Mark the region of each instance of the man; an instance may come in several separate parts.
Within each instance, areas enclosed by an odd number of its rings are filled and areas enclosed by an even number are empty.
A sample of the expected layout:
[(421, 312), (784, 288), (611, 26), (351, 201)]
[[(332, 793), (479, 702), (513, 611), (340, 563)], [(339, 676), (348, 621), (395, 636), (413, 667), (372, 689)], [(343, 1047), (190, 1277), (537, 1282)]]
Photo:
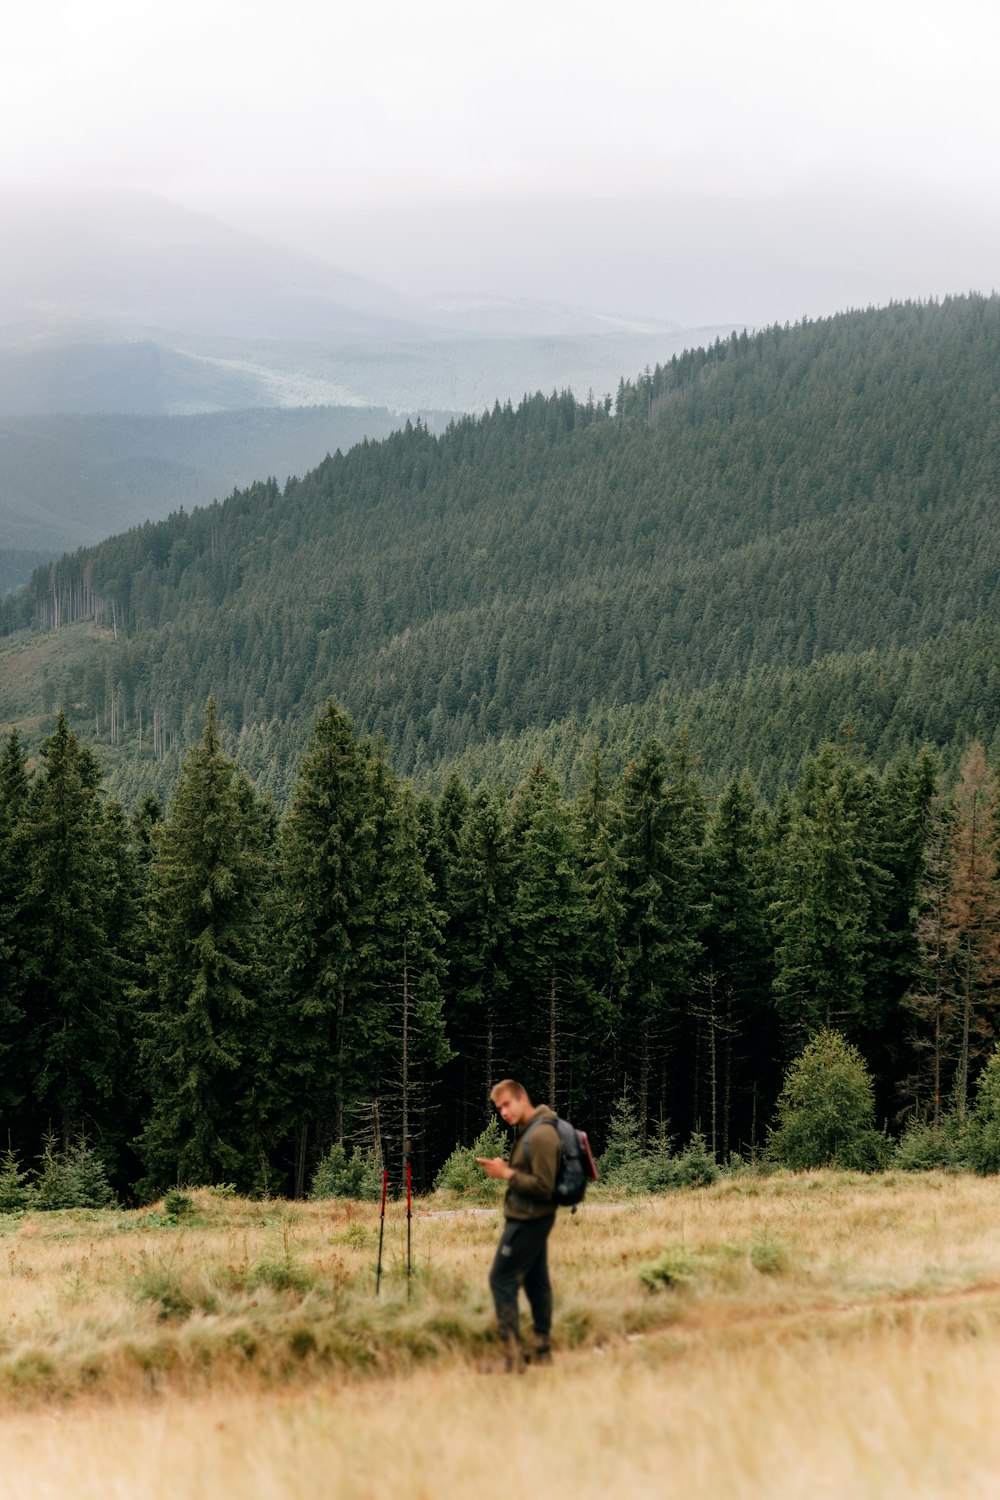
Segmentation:
[[(504, 1227), (490, 1273), (490, 1282), (507, 1371), (523, 1371), (527, 1358), (521, 1344), (518, 1299), (519, 1287), (523, 1284), (532, 1315), (535, 1343), (530, 1359), (535, 1363), (551, 1364), (550, 1340), (552, 1296), (547, 1263), (547, 1241), (555, 1218), (556, 1206), (552, 1200), (562, 1149), (557, 1129), (545, 1125), (531, 1129), (537, 1121), (557, 1119), (553, 1111), (544, 1105), (536, 1108), (522, 1084), (507, 1078), (494, 1086), (489, 1096), (506, 1124), (516, 1128), (516, 1138), (509, 1164), (501, 1158), (476, 1158), (489, 1176), (509, 1183), (504, 1204)], [(524, 1139), (531, 1128), (530, 1140)]]

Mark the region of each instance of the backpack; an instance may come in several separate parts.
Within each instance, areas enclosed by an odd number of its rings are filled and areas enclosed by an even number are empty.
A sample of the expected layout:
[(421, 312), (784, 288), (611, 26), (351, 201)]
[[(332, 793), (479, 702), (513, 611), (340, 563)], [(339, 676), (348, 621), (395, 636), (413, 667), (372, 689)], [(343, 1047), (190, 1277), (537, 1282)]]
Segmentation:
[(573, 1212), (583, 1199), (589, 1182), (597, 1180), (598, 1175), (586, 1133), (562, 1118), (543, 1117), (530, 1123), (524, 1135), (523, 1142), (526, 1158), (530, 1167), (530, 1135), (539, 1125), (550, 1124), (556, 1128), (562, 1148), (561, 1158), (551, 1201), (557, 1205), (570, 1207)]

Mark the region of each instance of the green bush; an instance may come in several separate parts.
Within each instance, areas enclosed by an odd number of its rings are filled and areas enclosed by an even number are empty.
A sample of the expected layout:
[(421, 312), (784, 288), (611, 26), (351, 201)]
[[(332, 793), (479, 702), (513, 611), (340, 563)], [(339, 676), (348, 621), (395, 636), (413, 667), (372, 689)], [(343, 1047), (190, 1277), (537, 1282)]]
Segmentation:
[(641, 1190), (655, 1194), (664, 1193), (680, 1187), (679, 1160), (672, 1154), (668, 1146), (655, 1146), (642, 1163)]
[(25, 1210), (32, 1206), (34, 1196), (29, 1173), (21, 1170), (17, 1154), (9, 1148), (0, 1161), (0, 1212), (16, 1212)]
[(493, 1117), (470, 1147), (456, 1146), (439, 1171), (434, 1181), (434, 1188), (449, 1190), (485, 1203), (495, 1202), (504, 1184), (489, 1178), (475, 1158), (505, 1157), (507, 1153), (507, 1140), (497, 1118)]
[(922, 1120), (913, 1120), (907, 1126), (892, 1155), (891, 1164), (894, 1168), (906, 1171), (959, 1170), (965, 1166), (965, 1143), (960, 1125), (955, 1116), (945, 1115), (936, 1127)]
[(105, 1163), (82, 1135), (64, 1151), (57, 1150), (54, 1136), (50, 1133), (45, 1139), (37, 1177), (33, 1187), (33, 1206), (44, 1211), (71, 1208), (103, 1208), (117, 1205), (117, 1200), (108, 1180)]
[(875, 1170), (886, 1164), (890, 1146), (883, 1132), (874, 1129), (874, 1084), (862, 1055), (837, 1032), (825, 1029), (816, 1036), (787, 1070), (777, 1106), (777, 1125), (770, 1131), (767, 1150), (769, 1157), (780, 1165), (799, 1170), (827, 1166), (866, 1171)]
[(363, 1152), (356, 1146), (349, 1159), (342, 1143), (337, 1141), (318, 1165), (312, 1179), (310, 1193), (311, 1199), (324, 1199), (343, 1198), (359, 1200), (377, 1200), (381, 1197), (382, 1179), (382, 1167), (374, 1152)]
[(719, 1179), (720, 1171), (714, 1156), (709, 1150), (704, 1136), (697, 1132), (692, 1135), (689, 1145), (676, 1161), (676, 1185), (680, 1187), (698, 1187), (710, 1185)]
[(191, 1217), (195, 1211), (194, 1200), (187, 1193), (175, 1188), (167, 1191), (164, 1196), (164, 1204), (163, 1209), (165, 1216), (174, 1221)]
[[(606, 1186), (625, 1189), (628, 1193), (650, 1191), (650, 1176), (645, 1148), (634, 1106), (627, 1085), (616, 1103), (609, 1123), (607, 1146), (598, 1163), (599, 1178)], [(670, 1158), (669, 1143), (664, 1134), (656, 1155), (658, 1177), (663, 1177), (665, 1186), (674, 1186), (673, 1182), (665, 1182), (669, 1172), (667, 1164)]]
[(967, 1120), (962, 1136), (963, 1155), (966, 1163), (973, 1170), (984, 1175), (1000, 1173), (1000, 1045), (998, 1045), (980, 1076), (974, 1106)]

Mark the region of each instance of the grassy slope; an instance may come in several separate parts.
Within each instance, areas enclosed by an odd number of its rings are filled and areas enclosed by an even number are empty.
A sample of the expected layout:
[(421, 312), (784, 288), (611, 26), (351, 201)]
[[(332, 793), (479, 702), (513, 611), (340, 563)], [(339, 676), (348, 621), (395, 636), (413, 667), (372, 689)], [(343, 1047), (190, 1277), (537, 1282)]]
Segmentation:
[(30, 741), (39, 730), (51, 727), (52, 715), (45, 712), (47, 682), (54, 684), (94, 663), (102, 664), (114, 639), (112, 631), (103, 629), (89, 620), (46, 635), (24, 632), (0, 639), (0, 693), (2, 697), (5, 728), (16, 724)]
[[(493, 1214), (437, 1216), (444, 1203), (420, 1202), (412, 1229), (417, 1271), (411, 1303), (405, 1298), (403, 1211), (389, 1209), (383, 1297), (374, 1298), (377, 1206), (249, 1204), (201, 1191), (186, 1227), (149, 1212), (0, 1217), (3, 1274), (0, 1280), (0, 1428), (7, 1483), (34, 1500), (70, 1490), (77, 1499), (117, 1492), (137, 1497), (364, 1495), (505, 1495), (519, 1476), (550, 1493), (799, 1497), (805, 1494), (872, 1496), (986, 1495), (1000, 1467), (1000, 1434), (987, 1406), (1000, 1371), (1000, 1250), (995, 1233), (997, 1183), (968, 1177), (806, 1175), (729, 1178), (708, 1190), (651, 1200), (597, 1201), (559, 1224), (552, 1244), (560, 1355), (552, 1375), (514, 1380), (472, 1377), (490, 1321), (485, 1280), (497, 1224)], [(79, 1397), (56, 1448), (44, 1441), (52, 1398)], [(666, 1279), (651, 1291), (643, 1274), (658, 1266)]]

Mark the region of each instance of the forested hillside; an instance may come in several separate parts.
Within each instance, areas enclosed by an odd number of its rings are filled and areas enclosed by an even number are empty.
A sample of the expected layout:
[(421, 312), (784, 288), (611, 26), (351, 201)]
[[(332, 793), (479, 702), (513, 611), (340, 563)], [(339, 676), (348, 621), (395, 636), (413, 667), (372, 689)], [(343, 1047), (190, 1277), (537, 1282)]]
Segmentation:
[(509, 1075), (588, 1127), (599, 1150), (615, 1142), (653, 1151), (664, 1185), (677, 1167), (671, 1148), (702, 1132), (701, 1156), (765, 1150), (783, 1068), (820, 1029), (836, 1027), (864, 1052), (876, 1079), (880, 1115), (893, 1132), (909, 1124), (908, 1151), (933, 1128), (938, 1162), (963, 1123), (999, 1030), (995, 983), (1000, 942), (998, 788), (978, 742), (969, 746), (956, 781), (943, 779), (932, 755), (900, 756), (879, 773), (854, 746), (820, 748), (772, 810), (743, 774), (708, 800), (685, 744), (647, 740), (618, 777), (594, 748), (579, 795), (570, 799), (540, 762), (512, 789), (471, 789), (454, 775), (435, 799), (397, 778), (381, 746), (359, 737), (332, 700), (317, 718), (283, 819), (221, 748), (213, 704), (166, 812), (147, 797), (130, 818), (100, 791), (97, 762), (60, 715), (33, 771), (15, 732), (0, 755), (0, 1120), (9, 1144), (0, 1193), (16, 1193), (23, 1161), (73, 1150), (87, 1137), (120, 1187), (153, 1198), (170, 1185), (226, 1181), (245, 1191), (302, 1194), (319, 1166), (343, 1176), (345, 1143), (363, 1174), (387, 1156), (397, 1174), (404, 1139), (415, 1140), (418, 1183), (427, 1185), (457, 1140), (468, 1144), (487, 1124), (489, 1083)]
[[(564, 720), (577, 740), (596, 714), (617, 733), (632, 722), (659, 730), (694, 715), (714, 770), (750, 763), (772, 787), (793, 770), (805, 748), (849, 726), (881, 756), (928, 739), (944, 747), (974, 731), (989, 744), (997, 728), (994, 654), (1000, 545), (994, 515), (1000, 470), (1000, 413), (996, 401), (1000, 300), (971, 297), (860, 312), (729, 340), (676, 358), (600, 401), (538, 395), (431, 435), (422, 424), (333, 458), (286, 488), (263, 482), (220, 503), (132, 531), (42, 571), (4, 613), (5, 630), (46, 632), (92, 618), (107, 631), (63, 673), (50, 653), (44, 708), (63, 706), (114, 744), (120, 787), (130, 795), (196, 735), (207, 696), (216, 695), (221, 726), (265, 783), (287, 798), (293, 765), (317, 706), (334, 693), (365, 730), (384, 735), (399, 770), (427, 775), (456, 759), (487, 773), (495, 744)], [(958, 675), (962, 700), (942, 712)]]

